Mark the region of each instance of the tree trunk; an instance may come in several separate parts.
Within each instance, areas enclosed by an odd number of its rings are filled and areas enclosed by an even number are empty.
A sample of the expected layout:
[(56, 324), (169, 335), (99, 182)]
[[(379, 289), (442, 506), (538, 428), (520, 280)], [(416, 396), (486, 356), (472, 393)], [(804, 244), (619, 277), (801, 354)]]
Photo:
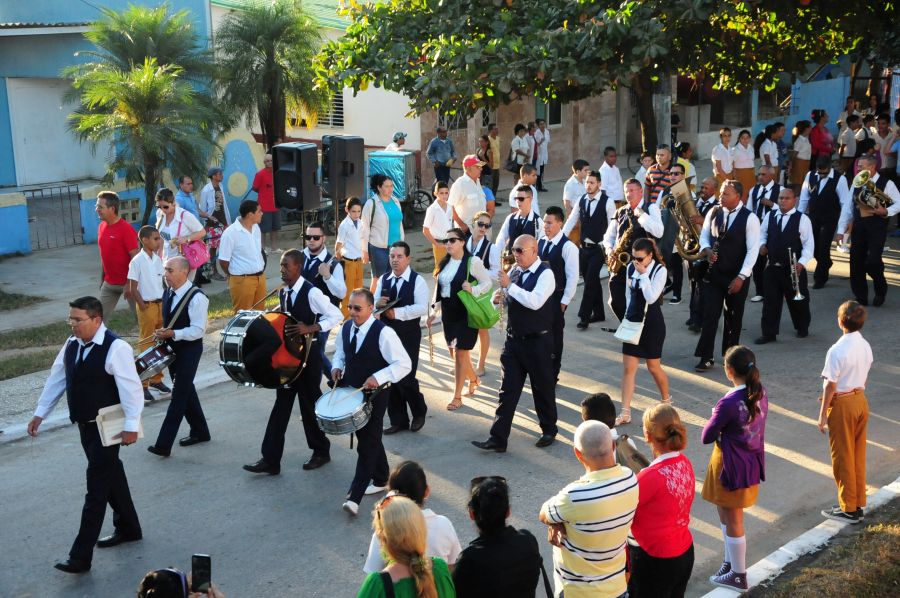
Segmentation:
[(149, 161), (145, 161), (144, 166), (144, 177), (145, 205), (141, 224), (144, 226), (148, 224), (153, 210), (155, 206), (155, 196), (158, 178), (156, 165)]
[(881, 101), (880, 94), (879, 95), (881, 80), (882, 82), (881, 76), (882, 70), (878, 63), (871, 61), (870, 64), (870, 76), (866, 94), (868, 97), (873, 95), (879, 98), (879, 102)]
[(860, 52), (859, 56), (855, 62), (851, 64), (850, 81), (850, 90), (848, 95), (855, 97), (856, 83), (864, 61), (864, 52)]
[(642, 151), (648, 151), (652, 148), (655, 148), (658, 143), (656, 128), (655, 115), (653, 105), (653, 84), (648, 69), (642, 70), (632, 78), (632, 88), (635, 94), (638, 112), (641, 128)]

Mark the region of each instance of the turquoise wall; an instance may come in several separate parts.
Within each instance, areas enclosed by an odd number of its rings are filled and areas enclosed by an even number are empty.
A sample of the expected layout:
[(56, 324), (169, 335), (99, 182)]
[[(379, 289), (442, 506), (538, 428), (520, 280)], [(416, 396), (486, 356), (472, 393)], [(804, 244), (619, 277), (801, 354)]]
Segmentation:
[(14, 157), (7, 91), (5, 78), (0, 77), (0, 187), (7, 186), (15, 186), (16, 182), (15, 163)]

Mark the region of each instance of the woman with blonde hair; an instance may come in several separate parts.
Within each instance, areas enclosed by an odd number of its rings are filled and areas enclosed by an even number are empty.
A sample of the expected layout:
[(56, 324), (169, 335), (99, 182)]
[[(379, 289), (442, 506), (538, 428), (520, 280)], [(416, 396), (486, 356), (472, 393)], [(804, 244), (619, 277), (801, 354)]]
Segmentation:
[(357, 594), (357, 598), (377, 598), (389, 596), (400, 598), (455, 598), (456, 594), (447, 564), (442, 558), (425, 558), (427, 531), (425, 519), (418, 505), (405, 496), (388, 494), (376, 507), (373, 513), (373, 529), (385, 553), (387, 565), (381, 572), (369, 573)]

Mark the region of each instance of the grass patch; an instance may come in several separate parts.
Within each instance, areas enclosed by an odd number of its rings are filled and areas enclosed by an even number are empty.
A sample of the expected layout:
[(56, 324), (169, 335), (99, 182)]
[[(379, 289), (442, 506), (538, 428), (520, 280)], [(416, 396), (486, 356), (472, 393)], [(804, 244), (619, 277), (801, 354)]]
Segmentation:
[(9, 311), (29, 306), (36, 303), (47, 301), (47, 297), (37, 296), (33, 296), (15, 293), (10, 293), (0, 290), (0, 311)]
[(47, 349), (39, 351), (16, 354), (0, 361), (0, 381), (47, 369), (49, 369), (59, 351), (59, 348)]

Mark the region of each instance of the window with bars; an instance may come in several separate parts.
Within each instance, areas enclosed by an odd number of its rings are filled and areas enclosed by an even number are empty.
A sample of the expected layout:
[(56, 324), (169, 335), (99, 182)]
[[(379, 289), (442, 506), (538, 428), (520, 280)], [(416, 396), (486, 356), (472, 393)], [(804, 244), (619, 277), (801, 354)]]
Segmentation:
[(481, 128), (487, 129), (488, 125), (493, 122), (496, 123), (496, 115), (494, 111), (487, 109), (482, 109), (481, 114)]
[(452, 114), (439, 113), (438, 118), (438, 125), (446, 128), (448, 132), (459, 131), (463, 131), (467, 130), (468, 121), (466, 117), (459, 112)]

